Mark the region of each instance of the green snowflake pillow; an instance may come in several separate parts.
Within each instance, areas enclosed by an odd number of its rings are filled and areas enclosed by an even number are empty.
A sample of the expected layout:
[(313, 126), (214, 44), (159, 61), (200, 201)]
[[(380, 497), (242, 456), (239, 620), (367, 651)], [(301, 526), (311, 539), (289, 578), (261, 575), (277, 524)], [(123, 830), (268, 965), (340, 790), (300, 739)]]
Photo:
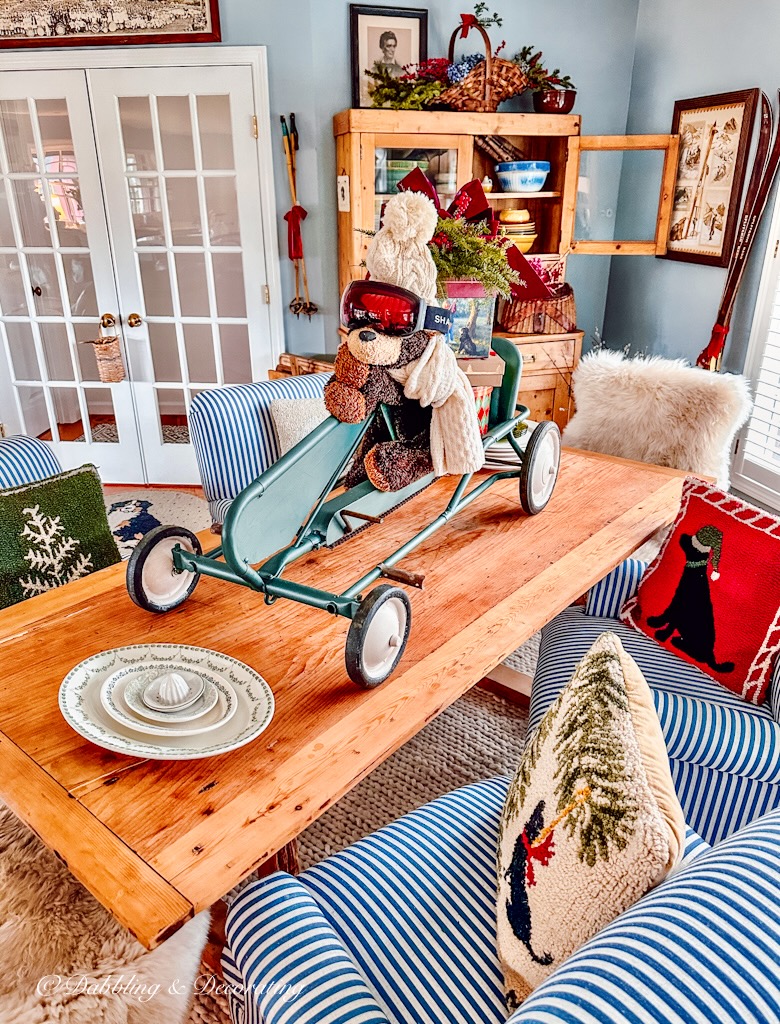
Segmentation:
[(498, 859), (497, 944), (504, 975), (507, 1006), (512, 1010), (582, 944), (663, 879), (682, 854), (686, 824), (672, 782), (665, 745), (649, 687), (633, 659), (624, 650), (616, 634), (604, 633), (589, 651), (527, 745), (507, 798), (500, 825)]
[(100, 481), (96, 467), (88, 465), (32, 483), (0, 491), (0, 607), (6, 607), (120, 561), (120, 556), (107, 520)]

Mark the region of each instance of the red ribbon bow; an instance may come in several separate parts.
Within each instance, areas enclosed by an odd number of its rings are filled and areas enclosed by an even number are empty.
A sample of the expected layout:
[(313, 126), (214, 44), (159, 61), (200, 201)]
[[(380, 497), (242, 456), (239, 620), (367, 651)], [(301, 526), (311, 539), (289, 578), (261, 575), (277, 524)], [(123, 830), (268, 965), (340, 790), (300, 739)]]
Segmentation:
[(401, 191), (412, 191), (421, 193), (431, 199), (441, 218), (456, 218), (461, 217), (467, 221), (485, 218), (488, 213), (492, 222), (492, 212), (480, 181), (475, 179), (463, 186), (458, 190), (447, 208), (443, 208), (437, 192), (432, 184), (418, 166), (400, 181), (397, 187)]
[(477, 27), (479, 23), (478, 20), (474, 14), (461, 14), (461, 21), (460, 38), (466, 38), (472, 28)]
[(288, 256), (291, 261), (303, 258), (303, 247), (301, 231), (301, 223), (307, 216), (307, 212), (301, 205), (296, 205), (283, 216), (288, 226)]

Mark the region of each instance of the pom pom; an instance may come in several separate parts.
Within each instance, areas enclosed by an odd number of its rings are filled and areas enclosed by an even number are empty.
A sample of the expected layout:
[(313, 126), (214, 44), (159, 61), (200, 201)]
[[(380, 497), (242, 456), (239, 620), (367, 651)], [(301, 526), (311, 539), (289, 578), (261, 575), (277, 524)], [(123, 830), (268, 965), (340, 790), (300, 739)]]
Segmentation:
[(426, 245), (433, 235), (437, 224), (438, 214), (433, 202), (421, 193), (411, 192), (403, 192), (390, 198), (385, 206), (382, 226), (375, 239), (385, 232), (395, 242), (417, 241)]

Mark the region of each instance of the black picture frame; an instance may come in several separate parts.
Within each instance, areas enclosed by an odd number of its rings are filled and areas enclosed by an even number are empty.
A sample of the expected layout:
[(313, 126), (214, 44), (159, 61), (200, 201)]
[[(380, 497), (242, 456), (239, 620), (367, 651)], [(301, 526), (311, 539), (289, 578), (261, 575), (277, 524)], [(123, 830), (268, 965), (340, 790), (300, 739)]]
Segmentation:
[(754, 88), (675, 101), (671, 133), (681, 135), (677, 174), (675, 179), (667, 251), (661, 258), (727, 268), (734, 245), (749, 153), (760, 89)]
[[(420, 8), (406, 8), (356, 4), (350, 4), (350, 40), (352, 103), (353, 108), (370, 107), (371, 103), (367, 96), (366, 85), (369, 80), (364, 73), (382, 53), (377, 45), (369, 46), (369, 41), (386, 31), (396, 35), (396, 46), (402, 50), (394, 55), (394, 64), (401, 69), (406, 63), (416, 63), (427, 60), (428, 10)], [(408, 41), (405, 37), (407, 30), (406, 19), (417, 22), (416, 26), (410, 25), (412, 31)]]

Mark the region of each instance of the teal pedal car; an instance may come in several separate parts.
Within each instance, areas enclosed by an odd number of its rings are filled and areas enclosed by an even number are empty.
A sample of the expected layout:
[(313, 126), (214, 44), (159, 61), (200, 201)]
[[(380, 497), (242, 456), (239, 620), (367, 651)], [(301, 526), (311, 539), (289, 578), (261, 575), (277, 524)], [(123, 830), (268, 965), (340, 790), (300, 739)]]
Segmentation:
[[(488, 430), (482, 441), (487, 452), (500, 441), (508, 441), (521, 464), (487, 474), (469, 489), (472, 473), (458, 478), (452, 496), (440, 515), (341, 593), (329, 592), (284, 578), (286, 567), (313, 550), (335, 547), (371, 527), (434, 481), (431, 474), (396, 492), (377, 491), (368, 480), (346, 490), (337, 486), (375, 417), (382, 417), (394, 438), (388, 409), (380, 405), (371, 416), (359, 424), (348, 424), (329, 417), (235, 497), (225, 518), (220, 545), (204, 554), (196, 535), (181, 526), (161, 526), (151, 531), (137, 544), (127, 566), (127, 590), (136, 605), (151, 612), (164, 613), (187, 601), (203, 574), (251, 589), (261, 594), (268, 605), (283, 597), (351, 620), (345, 653), (347, 675), (360, 687), (372, 688), (387, 679), (399, 663), (407, 643), (411, 624), (411, 602), (403, 586), (422, 587), (422, 577), (398, 568), (398, 564), (421, 543), (499, 480), (518, 478), (520, 506), (528, 516), (541, 512), (549, 502), (558, 476), (561, 449), (560, 432), (553, 422), (538, 423), (524, 445), (517, 437), (517, 428), (529, 418), (529, 408), (516, 404), (523, 362), (515, 344), (496, 337), (492, 346), (506, 365), (501, 387), (493, 390)], [(380, 577), (393, 582), (369, 589)]]

